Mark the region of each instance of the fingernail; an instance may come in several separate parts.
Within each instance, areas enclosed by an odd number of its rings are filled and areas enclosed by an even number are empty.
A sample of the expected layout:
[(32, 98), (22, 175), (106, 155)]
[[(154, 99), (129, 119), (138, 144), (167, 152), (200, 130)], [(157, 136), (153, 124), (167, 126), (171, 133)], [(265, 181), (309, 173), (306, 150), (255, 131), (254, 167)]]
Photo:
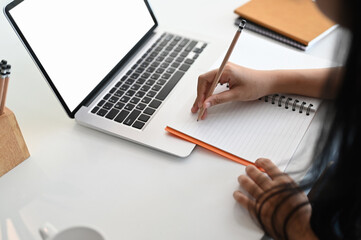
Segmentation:
[(206, 102), (205, 105), (205, 107), (206, 109), (210, 107), (211, 105), (211, 103), (210, 102)]

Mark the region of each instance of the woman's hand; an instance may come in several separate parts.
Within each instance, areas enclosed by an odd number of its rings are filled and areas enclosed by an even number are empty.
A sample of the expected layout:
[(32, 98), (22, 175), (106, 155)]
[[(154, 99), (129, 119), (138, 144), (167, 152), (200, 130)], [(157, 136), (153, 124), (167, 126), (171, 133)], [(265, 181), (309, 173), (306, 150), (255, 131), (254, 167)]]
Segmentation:
[[(234, 197), (243, 207), (248, 209), (252, 216), (256, 217), (260, 224), (266, 232), (268, 234), (275, 239), (317, 239), (310, 226), (311, 208), (306, 195), (299, 189), (297, 185), (288, 175), (283, 173), (268, 159), (258, 159), (255, 163), (257, 167), (250, 165), (246, 167), (246, 171), (247, 175), (242, 175), (237, 179), (242, 187), (247, 193), (243, 193), (239, 191), (234, 191)], [(265, 173), (261, 172), (258, 168), (263, 169)]]
[[(217, 73), (218, 69), (211, 71), (199, 76), (197, 91), (197, 97), (191, 110), (195, 114), (202, 106), (206, 109), (212, 106), (223, 103), (233, 101), (248, 101), (255, 100), (268, 94), (269, 94), (270, 82), (268, 71), (260, 71), (247, 68), (231, 63), (227, 63), (220, 79), (219, 83), (224, 84), (229, 84), (229, 90), (213, 95), (206, 99), (205, 99), (208, 92)], [(205, 119), (207, 110), (205, 113), (200, 119)]]

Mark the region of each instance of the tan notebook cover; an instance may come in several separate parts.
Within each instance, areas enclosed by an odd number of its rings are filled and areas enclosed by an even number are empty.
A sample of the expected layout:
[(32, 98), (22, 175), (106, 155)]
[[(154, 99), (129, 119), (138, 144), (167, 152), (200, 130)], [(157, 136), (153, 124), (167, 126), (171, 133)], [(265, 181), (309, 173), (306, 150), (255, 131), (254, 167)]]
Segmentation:
[(310, 42), (335, 25), (335, 23), (330, 20), (319, 10), (314, 1), (308, 0), (252, 0), (239, 7), (235, 11), (235, 13), (246, 19), (292, 39), (308, 46)]

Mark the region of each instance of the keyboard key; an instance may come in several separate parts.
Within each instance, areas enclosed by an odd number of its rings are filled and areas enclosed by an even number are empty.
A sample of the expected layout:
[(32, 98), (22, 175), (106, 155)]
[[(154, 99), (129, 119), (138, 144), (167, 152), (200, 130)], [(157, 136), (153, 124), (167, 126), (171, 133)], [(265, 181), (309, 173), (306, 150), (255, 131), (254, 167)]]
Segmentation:
[(142, 86), (140, 90), (146, 92), (150, 89), (150, 86), (146, 85), (145, 85), (143, 86)]
[(100, 107), (104, 105), (105, 101), (103, 100), (102, 100), (96, 105)]
[(193, 51), (194, 53), (198, 53), (198, 54), (202, 52), (203, 50), (199, 48), (195, 48)]
[(132, 85), (135, 81), (135, 79), (129, 78), (129, 79), (125, 81), (125, 84), (130, 85)]
[(116, 88), (121, 87), (119, 86), (123, 83), (120, 81), (118, 81), (115, 86)]
[(176, 60), (176, 62), (180, 62), (179, 63), (184, 61), (184, 57), (178, 57)]
[(130, 97), (124, 96), (120, 99), (121, 102), (126, 103), (130, 100)]
[(108, 100), (111, 96), (111, 94), (106, 94), (103, 99), (106, 100)]
[(145, 109), (144, 112), (144, 113), (149, 115), (153, 115), (153, 114), (155, 111), (155, 109), (149, 108), (149, 107)]
[(164, 85), (166, 82), (166, 80), (162, 79), (160, 80), (158, 80), (157, 83), (159, 85)]
[(93, 108), (91, 112), (92, 113), (96, 113), (99, 109), (99, 107), (97, 106)]
[(174, 51), (170, 54), (170, 57), (174, 58), (177, 57), (178, 53)]
[(185, 51), (189, 52), (193, 50), (192, 49), (196, 46), (198, 42), (197, 41), (193, 41), (186, 47)]
[(118, 88), (112, 88), (109, 92), (113, 94), (117, 89)]
[(131, 113), (126, 119), (123, 123), (124, 124), (129, 126), (133, 124), (133, 123), (137, 118), (140, 115), (141, 111), (137, 110), (133, 110)]
[(141, 86), (142, 85), (134, 84), (131, 88), (131, 90), (135, 90), (135, 91), (139, 89)]
[(142, 74), (142, 78), (143, 78), (147, 79), (150, 75), (150, 73), (146, 72)]
[(173, 68), (178, 68), (180, 64), (181, 63), (175, 62), (171, 65)]
[(112, 103), (115, 103), (119, 101), (119, 98), (115, 96), (112, 96), (108, 101)]
[(166, 70), (166, 74), (167, 73), (171, 74), (175, 72), (176, 69), (174, 68), (170, 68)]
[(151, 107), (156, 109), (160, 106), (162, 102), (157, 100), (153, 100), (149, 105)]
[(183, 48), (180, 46), (178, 48), (177, 46), (174, 50), (175, 52), (179, 52), (182, 51)]
[(147, 62), (151, 62), (155, 59), (152, 57), (148, 57), (144, 60)]
[(134, 109), (135, 105), (130, 103), (129, 103), (123, 108), (126, 110), (130, 111)]
[(166, 73), (162, 75), (162, 79), (169, 79), (171, 75), (172, 74)]
[(97, 115), (102, 116), (102, 117), (106, 115), (108, 111), (107, 110), (102, 108), (103, 109), (100, 109), (97, 113)]
[(159, 85), (154, 85), (152, 88), (153, 91), (159, 91), (161, 88), (161, 86)]
[(141, 103), (139, 103), (136, 107), (136, 109), (141, 110), (142, 110), (147, 106), (145, 104)]
[(113, 106), (118, 109), (124, 109), (122, 108), (126, 105), (124, 103), (120, 102), (117, 103)]
[(150, 116), (148, 115), (142, 114), (143, 115), (139, 115), (141, 116), (137, 119), (143, 122), (147, 122), (150, 118)]
[(166, 64), (167, 63), (169, 63), (173, 62), (174, 58), (173, 57), (169, 57), (165, 59)]
[(135, 94), (135, 91), (131, 90), (128, 90), (125, 95), (131, 97)]
[(144, 127), (145, 123), (143, 122), (137, 121), (131, 126), (137, 129), (142, 129)]
[(125, 110), (122, 110), (114, 120), (117, 122), (122, 123), (127, 116), (128, 116), (130, 112)]
[(145, 84), (149, 86), (151, 86), (156, 82), (153, 80), (148, 80)]
[(112, 109), (105, 117), (109, 119), (114, 119), (119, 112), (120, 111), (116, 109)]
[(104, 104), (103, 108), (109, 110), (113, 107), (114, 104), (113, 104), (109, 102), (108, 102)]
[(180, 43), (179, 46), (184, 47), (189, 41), (189, 39), (185, 39), (187, 38), (183, 39)]
[(148, 97), (144, 97), (141, 101), (143, 103), (148, 104), (152, 99)]
[(157, 67), (160, 65), (160, 62), (153, 62), (151, 65), (151, 66), (156, 68)]
[(140, 98), (134, 97), (130, 100), (130, 103), (135, 104), (137, 104), (140, 100)]
[(156, 71), (157, 74), (161, 74), (166, 70), (163, 68), (158, 68)]
[(179, 69), (183, 71), (187, 71), (190, 67), (190, 65), (186, 64), (182, 64), (182, 65)]
[(153, 80), (157, 80), (160, 76), (160, 75), (156, 73), (152, 75), (151, 78)]
[(149, 66), (149, 63), (147, 62), (143, 62), (141, 65), (142, 68), (145, 68)]
[(125, 84), (123, 84), (119, 89), (124, 91), (128, 90), (130, 86)]
[(147, 93), (147, 97), (149, 97), (153, 98), (156, 94), (156, 92), (154, 91), (150, 91)]
[(190, 65), (194, 63), (194, 60), (193, 59), (189, 59), (189, 58), (185, 60), (186, 65), (187, 64), (191, 64)]
[(150, 73), (153, 73), (155, 70), (155, 68), (153, 67), (148, 67), (146, 71)]
[(136, 83), (141, 85), (147, 80), (143, 78), (139, 78), (136, 82)]
[(169, 51), (164, 51), (159, 55), (162, 57), (167, 57), (169, 53)]
[(185, 58), (186, 57), (189, 55), (189, 52), (185, 52), (185, 51), (181, 53), (180, 56)]
[(162, 63), (160, 67), (162, 68), (166, 68), (170, 65), (167, 63)]
[(137, 97), (142, 98), (145, 94), (146, 93), (142, 91), (138, 91), (135, 95)]
[(120, 97), (126, 92), (119, 90), (115, 92), (114, 95), (115, 96)]
[(156, 97), (156, 99), (161, 100), (163, 101), (168, 95), (170, 92), (182, 77), (185, 74), (182, 72), (178, 71), (174, 73), (174, 74), (163, 88), (158, 94)]

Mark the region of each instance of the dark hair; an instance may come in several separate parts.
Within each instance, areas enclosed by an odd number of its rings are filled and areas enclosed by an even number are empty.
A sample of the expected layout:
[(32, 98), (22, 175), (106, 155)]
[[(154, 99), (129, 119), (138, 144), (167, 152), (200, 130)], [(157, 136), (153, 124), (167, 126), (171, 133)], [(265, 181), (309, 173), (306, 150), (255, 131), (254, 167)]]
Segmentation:
[[(312, 168), (308, 177), (296, 190), (288, 186), (278, 187), (277, 193), (283, 193), (288, 191), (290, 195), (308, 188), (318, 178), (309, 195), (309, 199), (312, 207), (311, 226), (315, 234), (321, 239), (361, 239), (361, 123), (361, 99), (361, 25), (361, 14), (357, 11), (361, 10), (361, 1), (339, 1), (342, 6), (343, 19), (347, 18), (345, 23), (350, 33), (350, 39), (348, 47), (348, 53), (342, 73), (342, 79), (335, 99), (327, 104), (327, 110), (324, 116), (325, 123), (319, 137), (314, 153)], [(286, 227), (289, 217), (284, 220), (282, 231), (273, 225), (272, 231), (276, 238), (287, 239)], [(331, 72), (328, 83), (324, 89), (324, 96), (328, 95), (329, 87), (334, 84), (335, 74)], [(304, 202), (290, 212), (289, 216), (295, 213), (298, 209), (304, 207)], [(266, 198), (259, 204), (264, 205), (268, 199)], [(262, 221), (258, 210), (258, 221)]]

